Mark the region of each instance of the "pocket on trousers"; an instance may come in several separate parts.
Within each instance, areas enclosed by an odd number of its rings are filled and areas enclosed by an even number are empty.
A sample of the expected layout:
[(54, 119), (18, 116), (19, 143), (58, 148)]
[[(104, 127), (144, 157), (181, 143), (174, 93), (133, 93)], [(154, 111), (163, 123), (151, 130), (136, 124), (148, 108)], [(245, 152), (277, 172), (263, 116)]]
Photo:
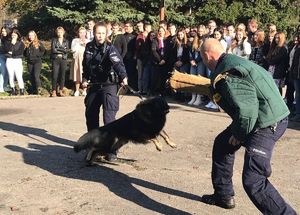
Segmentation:
[(118, 111), (119, 109), (119, 97), (117, 95), (113, 95), (108, 93), (109, 94), (106, 94), (104, 103), (104, 107), (103, 108), (108, 111)]

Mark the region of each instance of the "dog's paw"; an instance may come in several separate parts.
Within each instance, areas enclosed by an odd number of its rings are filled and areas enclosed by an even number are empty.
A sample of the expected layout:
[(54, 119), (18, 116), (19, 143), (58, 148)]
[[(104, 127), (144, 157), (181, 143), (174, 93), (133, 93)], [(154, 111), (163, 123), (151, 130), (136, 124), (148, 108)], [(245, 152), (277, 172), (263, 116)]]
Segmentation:
[(156, 143), (158, 144), (155, 144), (156, 148), (158, 151), (162, 151), (162, 145), (160, 143)]
[(170, 141), (167, 142), (167, 143), (170, 147), (175, 148), (177, 148), (177, 146), (174, 142)]

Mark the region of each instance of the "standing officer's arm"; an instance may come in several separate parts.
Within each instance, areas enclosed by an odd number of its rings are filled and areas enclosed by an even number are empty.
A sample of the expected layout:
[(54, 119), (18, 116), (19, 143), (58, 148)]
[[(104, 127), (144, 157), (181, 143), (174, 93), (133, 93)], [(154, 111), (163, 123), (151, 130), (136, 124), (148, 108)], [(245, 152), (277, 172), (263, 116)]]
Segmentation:
[(121, 85), (128, 85), (127, 80), (127, 75), (124, 63), (123, 64), (123, 60), (119, 53), (114, 46), (110, 46), (112, 47), (109, 50), (109, 58), (113, 65), (113, 68), (114, 70), (117, 74), (121, 81)]
[(229, 77), (220, 80), (216, 85), (216, 91), (220, 94), (221, 98), (219, 102), (220, 106), (229, 114), (233, 121), (231, 125), (230, 125), (233, 136), (230, 140), (230, 144), (236, 145), (245, 140), (246, 136), (253, 130), (257, 120), (258, 116), (258, 110), (259, 106), (255, 87), (250, 83), (242, 78), (229, 76)]

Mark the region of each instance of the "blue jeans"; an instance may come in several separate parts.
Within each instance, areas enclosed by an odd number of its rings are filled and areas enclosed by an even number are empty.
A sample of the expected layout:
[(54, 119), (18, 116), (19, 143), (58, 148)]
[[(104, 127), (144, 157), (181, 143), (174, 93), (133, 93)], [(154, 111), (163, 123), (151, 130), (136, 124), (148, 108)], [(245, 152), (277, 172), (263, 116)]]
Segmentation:
[(294, 86), (296, 94), (295, 98), (296, 104), (296, 114), (299, 114), (300, 116), (300, 79), (295, 79), (294, 82)]
[(204, 64), (202, 63), (204, 62), (200, 62), (195, 66), (191, 66), (190, 69), (190, 74), (195, 75), (200, 75), (204, 77), (205, 77), (206, 73), (206, 68)]
[(142, 86), (143, 84), (142, 92), (144, 93), (148, 93), (150, 88), (151, 80), (151, 72), (152, 66), (151, 62), (147, 62), (144, 66), (143, 70), (143, 74), (142, 78), (143, 82)]
[(5, 87), (7, 87), (8, 83), (8, 73), (6, 67), (6, 59), (4, 55), (0, 55), (0, 92), (3, 92)]
[[(273, 150), (276, 142), (284, 133), (288, 124), (287, 118), (278, 122), (278, 123), (274, 133), (270, 127), (259, 129), (248, 135), (243, 145), (245, 148), (244, 164), (242, 178), (243, 185), (246, 192), (253, 204), (264, 214), (283, 215), (281, 214), (296, 215), (296, 213), (285, 201), (268, 179), (271, 174), (271, 159)], [(228, 143), (229, 139), (232, 135), (231, 128), (229, 127), (216, 137), (213, 148), (212, 180), (214, 190), (216, 195), (226, 198), (234, 195), (232, 180), (234, 160), (235, 158), (235, 153), (242, 145), (233, 146)]]

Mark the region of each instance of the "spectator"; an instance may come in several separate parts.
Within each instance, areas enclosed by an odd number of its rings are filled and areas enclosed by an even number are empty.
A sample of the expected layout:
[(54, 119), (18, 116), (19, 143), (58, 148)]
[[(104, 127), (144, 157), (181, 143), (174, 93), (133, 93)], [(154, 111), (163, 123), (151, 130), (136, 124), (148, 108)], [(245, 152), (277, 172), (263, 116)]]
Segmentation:
[(293, 56), (292, 64), (290, 70), (292, 79), (294, 80), (294, 84), (296, 95), (295, 99), (296, 103), (296, 109), (295, 116), (290, 120), (295, 121), (300, 121), (300, 63), (299, 65), (300, 59), (300, 45), (299, 41), (300, 39), (300, 35), (298, 32), (298, 42), (296, 46), (295, 44), (295, 50)]
[(0, 93), (5, 91), (7, 89), (8, 81), (8, 75), (6, 65), (6, 58), (5, 54), (4, 45), (8, 39), (9, 29), (5, 27), (3, 27), (1, 28), (0, 43)]
[(138, 34), (136, 40), (135, 52), (135, 56), (137, 61), (137, 65), (138, 81), (138, 88), (139, 92), (143, 93), (143, 63), (141, 53), (141, 49), (145, 41), (148, 34), (149, 33), (144, 30), (144, 23), (141, 21), (140, 20), (137, 24)]
[(224, 36), (224, 38), (227, 43), (227, 47), (230, 47), (232, 42), (235, 37), (235, 30), (234, 26), (230, 24), (229, 26), (228, 24), (227, 30), (227, 34), (228, 35)]
[(240, 31), (238, 30), (242, 31), (246, 31), (246, 27), (244, 23), (239, 23), (236, 28), (236, 31)]
[(125, 34), (124, 35), (126, 40), (127, 46), (127, 51), (124, 58), (124, 62), (126, 69), (128, 77), (129, 85), (130, 86), (135, 90), (139, 89), (138, 88), (138, 77), (136, 67), (135, 51), (136, 45), (136, 38), (137, 36), (134, 31), (132, 22), (128, 21), (124, 23), (125, 30)]
[(40, 76), (42, 64), (42, 59), (41, 59), (45, 52), (45, 49), (43, 45), (39, 40), (35, 31), (29, 31), (28, 35), (24, 43), (25, 45), (25, 49), (24, 54), (26, 58), (27, 61), (28, 71), (30, 75), (30, 80), (33, 94), (41, 94), (41, 83)]
[(17, 28), (13, 28), (9, 35), (7, 40), (4, 45), (4, 49), (6, 57), (6, 65), (9, 77), (9, 81), (11, 89), (11, 95), (16, 95), (16, 91), (15, 87), (14, 78), (16, 77), (19, 87), (20, 91), (20, 95), (24, 95), (24, 88), (23, 73), (23, 69), (22, 60), (24, 49), (24, 44), (21, 40), (22, 37)]
[(149, 22), (145, 22), (144, 25), (144, 30), (148, 33), (147, 36), (149, 33), (150, 32), (152, 31), (152, 27), (150, 23)]
[[(190, 68), (190, 74), (204, 77), (206, 74), (206, 68), (202, 60), (200, 53), (200, 49), (203, 42), (204, 41), (196, 36), (195, 37), (193, 41), (191, 49), (189, 54), (191, 67)], [(202, 102), (202, 96), (199, 94), (197, 94), (193, 93), (192, 96), (191, 100), (187, 103), (190, 105), (199, 106)]]
[(209, 20), (208, 25), (208, 37), (213, 38), (214, 38), (214, 31), (217, 27), (216, 22), (213, 20)]
[(224, 36), (222, 28), (216, 28), (214, 31), (214, 38), (218, 40), (221, 44), (222, 45), (225, 52), (227, 52), (227, 44), (225, 40), (224, 41)]
[(65, 35), (65, 31), (63, 27), (60, 26), (56, 28), (56, 37), (53, 38), (51, 44), (51, 48), (52, 70), (52, 88), (51, 97), (56, 97), (57, 95), (57, 83), (59, 86), (59, 92), (58, 96), (64, 97), (63, 90), (65, 83), (65, 74), (67, 67), (67, 60), (69, 48), (69, 41), (64, 37)]
[[(72, 63), (70, 74), (70, 80), (73, 80), (75, 83), (75, 89), (74, 96), (79, 96), (80, 94), (79, 89), (82, 82), (82, 77), (83, 69), (82, 65), (83, 57), (86, 45), (87, 44), (89, 40), (87, 38), (87, 32), (85, 28), (81, 26), (78, 30), (77, 34), (77, 38), (73, 39), (71, 45), (71, 50), (73, 54), (73, 58)], [(82, 95), (86, 97), (87, 91), (86, 93), (86, 88), (83, 88), (83, 92)]]
[(280, 32), (276, 33), (275, 37), (272, 43), (266, 59), (269, 65), (268, 71), (270, 72), (282, 96), (282, 87), (284, 87), (286, 74), (287, 72), (289, 61), (288, 55), (288, 51), (286, 47), (286, 37), (284, 33)]
[(235, 38), (234, 38), (230, 47), (228, 51), (228, 52), (246, 59), (248, 59), (251, 53), (251, 46), (249, 42), (247, 40), (246, 32), (244, 31), (237, 31)]
[(109, 21), (105, 22), (105, 23), (107, 31), (107, 37), (109, 37), (112, 33), (112, 23)]
[(277, 29), (277, 28), (275, 24), (271, 23), (268, 25), (268, 33), (275, 33), (276, 35)]
[(204, 40), (207, 34), (207, 30), (205, 26), (206, 25), (202, 25), (202, 24), (198, 26), (197, 31), (197, 35), (199, 39)]
[(89, 19), (87, 22), (87, 39), (90, 41), (92, 41), (94, 37), (93, 30), (95, 23), (96, 22), (92, 19)]
[(119, 23), (115, 22), (113, 22), (112, 25), (112, 33), (108, 38), (108, 39), (115, 47), (118, 51), (122, 58), (122, 60), (125, 56), (127, 52), (127, 43), (125, 37), (121, 31), (120, 32), (120, 27)]
[(265, 63), (264, 56), (264, 47), (265, 35), (264, 31), (260, 30), (257, 30), (254, 35), (253, 38), (253, 44), (251, 52), (249, 59), (250, 60), (263, 67), (264, 67)]
[(146, 42), (142, 44), (141, 51), (141, 58), (144, 66), (143, 69), (143, 77), (142, 75), (143, 81), (143, 87), (142, 94), (145, 95), (149, 95), (150, 93), (151, 80), (152, 62), (151, 56), (152, 54), (152, 44), (154, 39), (156, 39), (156, 35), (154, 31), (150, 31), (147, 36), (145, 41)]
[(295, 52), (298, 47), (298, 42), (299, 44), (298, 38), (298, 34), (297, 34), (295, 35), (294, 35), (293, 39), (289, 45), (288, 44), (289, 58), (289, 67), (287, 76), (286, 81), (286, 85), (287, 85), (285, 97), (287, 105), (291, 113), (295, 112), (294, 111), (294, 94), (295, 90), (294, 85), (294, 81), (292, 77), (291, 69), (294, 57)]
[(167, 75), (166, 63), (168, 60), (168, 55), (165, 38), (166, 32), (165, 28), (161, 27), (159, 27), (157, 38), (154, 39), (152, 43), (151, 50), (152, 67), (151, 76), (151, 82), (150, 93), (151, 95), (155, 95), (162, 94), (164, 89), (164, 80), (166, 79)]
[(258, 23), (256, 19), (253, 18), (249, 20), (248, 23), (248, 33), (247, 35), (248, 39), (248, 43), (249, 41), (251, 45), (254, 42), (253, 39), (255, 33), (258, 29)]
[(168, 25), (167, 21), (163, 20), (159, 21), (159, 27), (163, 27), (164, 28), (166, 33), (164, 34), (166, 34), (165, 37), (166, 38), (168, 38), (170, 35), (170, 33), (167, 28), (168, 26)]
[(169, 54), (169, 61), (172, 66), (173, 67), (177, 70), (181, 72), (188, 72), (189, 70), (189, 64), (188, 66), (189, 60), (189, 51), (187, 43), (187, 37), (185, 31), (185, 29), (181, 28), (183, 29), (179, 29), (176, 35), (175, 42), (175, 43), (171, 50)]

